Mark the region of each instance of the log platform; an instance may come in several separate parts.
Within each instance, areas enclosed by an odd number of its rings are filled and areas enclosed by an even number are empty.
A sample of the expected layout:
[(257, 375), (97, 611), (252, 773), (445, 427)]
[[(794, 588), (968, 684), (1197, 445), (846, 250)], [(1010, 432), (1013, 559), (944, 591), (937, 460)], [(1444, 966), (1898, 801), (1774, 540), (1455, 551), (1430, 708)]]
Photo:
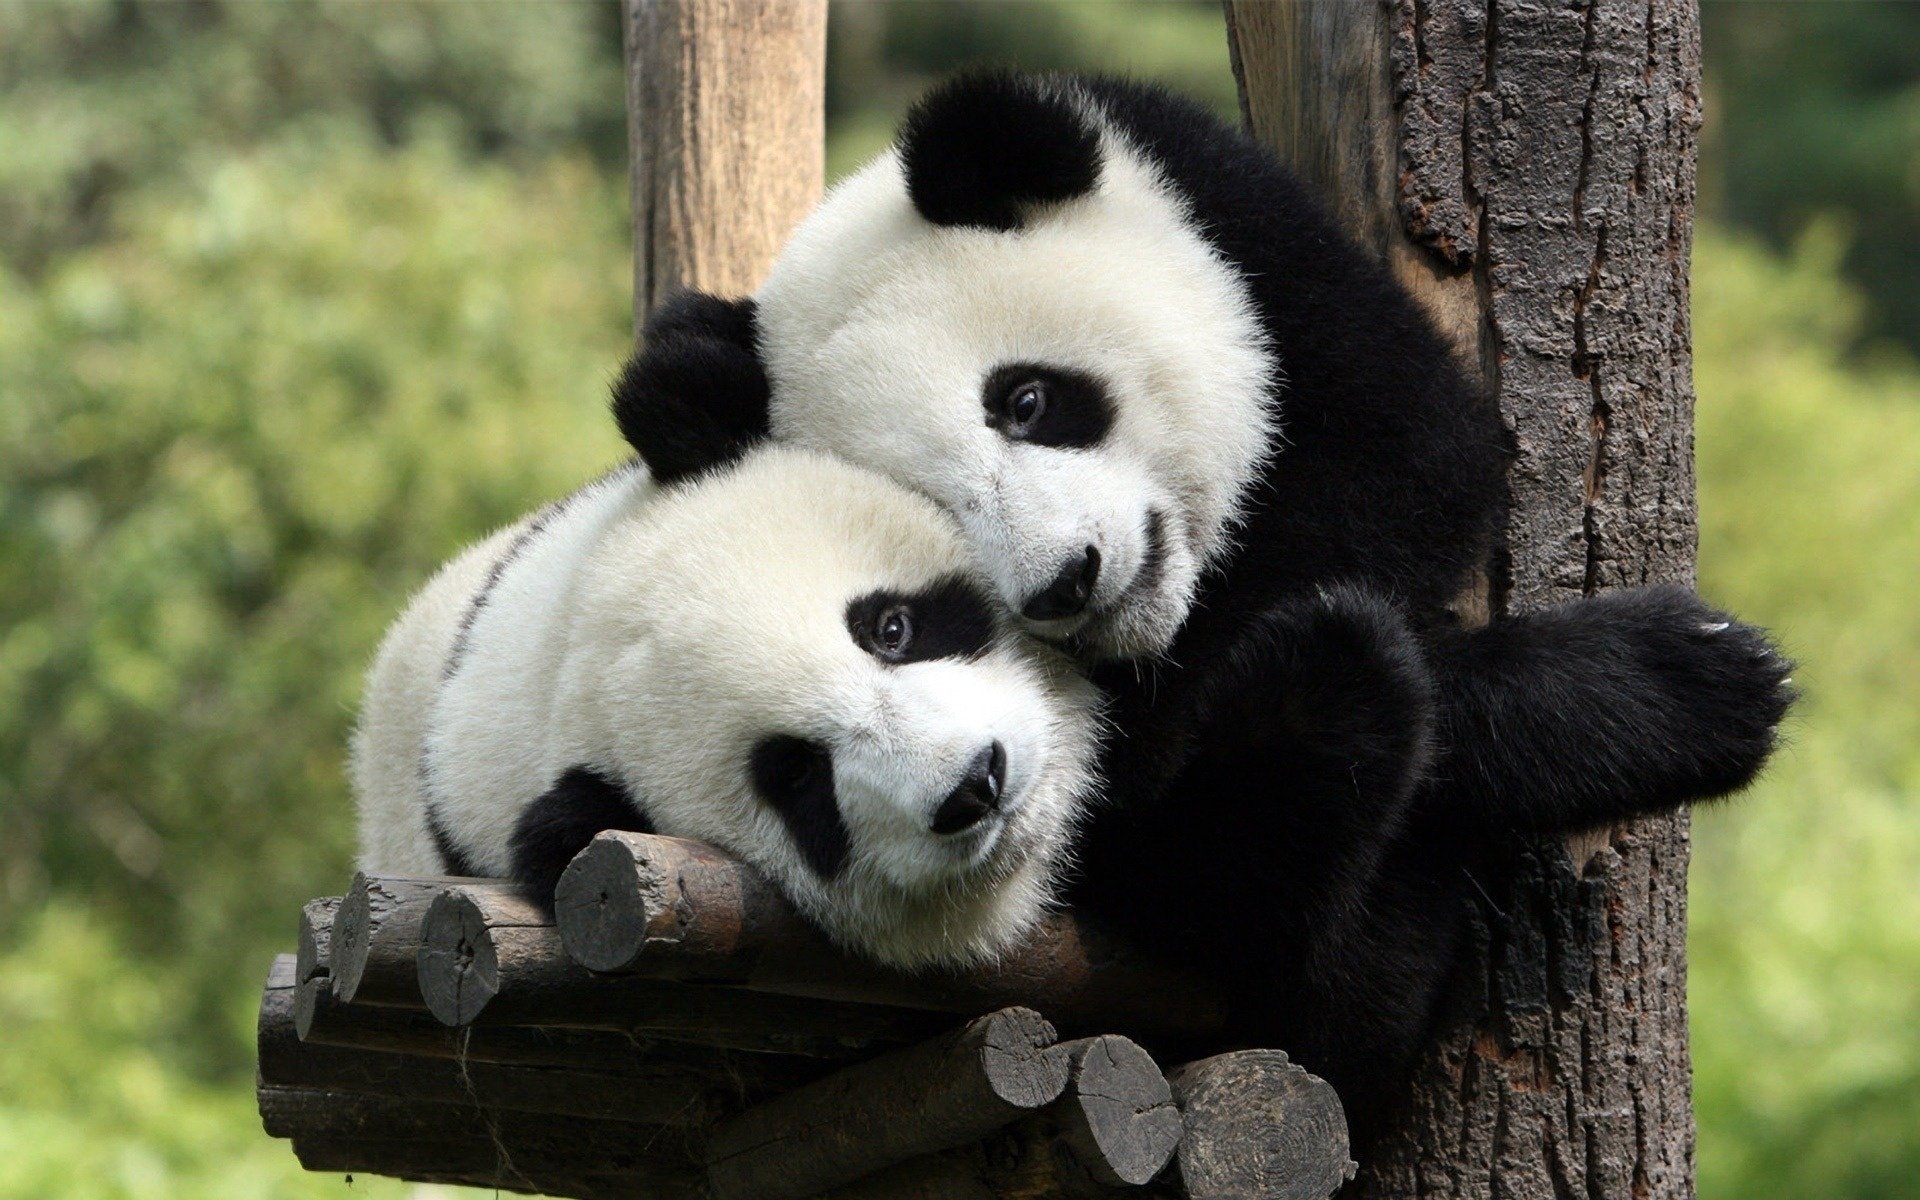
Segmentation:
[(1332, 1090), (1273, 1050), (1230, 1050), (1228, 1011), (1215, 995), (1063, 915), (1050, 919), (1022, 950), (988, 970), (902, 974), (839, 953), (752, 870), (702, 845), (649, 835), (605, 833), (583, 852), (563, 877), (551, 916), (497, 880), (356, 877), (341, 896), (312, 900), (300, 911), (295, 951), (273, 962), (259, 1014), (259, 1102), (263, 1125), (313, 1171), (371, 1174), (553, 1196), (674, 1200), (994, 1200), (1138, 1196), (1217, 1200), (1325, 1200), (1352, 1176), (1344, 1117)]

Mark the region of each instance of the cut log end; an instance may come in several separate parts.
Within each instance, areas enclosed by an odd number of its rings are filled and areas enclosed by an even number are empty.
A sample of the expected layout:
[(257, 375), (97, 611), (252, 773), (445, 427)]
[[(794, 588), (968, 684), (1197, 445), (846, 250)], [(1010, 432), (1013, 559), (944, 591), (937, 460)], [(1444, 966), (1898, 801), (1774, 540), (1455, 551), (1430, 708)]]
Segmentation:
[(297, 930), (296, 979), (301, 982), (316, 978), (327, 978), (331, 972), (331, 932), (343, 897), (321, 897), (310, 901), (302, 909)]
[(446, 889), (433, 901), (421, 923), (416, 975), (427, 1011), (448, 1027), (471, 1024), (499, 992), (499, 959), (484, 915), (475, 899), (458, 889)]
[(1168, 1079), (1182, 1114), (1183, 1132), (1178, 1150), (1179, 1178), (1189, 1200), (1326, 1200), (1354, 1175), (1344, 1111), (1330, 1084), (1289, 1062), (1284, 1052), (1250, 1049), (1189, 1063), (1169, 1073)]
[(666, 937), (674, 921), (671, 881), (643, 851), (637, 851), (630, 842), (602, 835), (574, 858), (561, 877), (554, 896), (555, 915), (564, 946), (575, 961), (592, 970), (612, 972), (632, 969), (650, 937)]
[(1169, 1084), (1152, 1057), (1142, 1047), (1123, 1036), (1109, 1035), (1067, 1044), (1065, 1048), (1072, 1070), (1070, 1089), (1059, 1105), (1060, 1135), (1074, 1157), (1095, 1182), (1110, 1186), (1139, 1186), (1152, 1181), (1174, 1157), (1182, 1135), (1182, 1121)]
[(1036, 1012), (1025, 1008), (1011, 1008), (987, 1015), (968, 1028), (977, 1040), (969, 1043), (978, 1056), (980, 1075), (995, 1097), (1015, 1109), (1026, 1110), (1041, 1108), (1059, 1097), (1066, 1088), (1071, 1072), (1070, 1054), (1048, 1052), (1058, 1039), (1054, 1027)]

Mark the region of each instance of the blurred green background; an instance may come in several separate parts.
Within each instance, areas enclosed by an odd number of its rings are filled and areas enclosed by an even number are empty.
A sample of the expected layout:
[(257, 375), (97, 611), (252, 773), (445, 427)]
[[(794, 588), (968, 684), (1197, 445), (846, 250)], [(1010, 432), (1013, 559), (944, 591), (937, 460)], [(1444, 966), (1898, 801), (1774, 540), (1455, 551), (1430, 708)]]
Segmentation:
[[(0, 3), (0, 1198), (396, 1196), (401, 1184), (301, 1175), (286, 1147), (260, 1135), (251, 1102), (250, 1025), (259, 980), (305, 898), (340, 888), (349, 872), (351, 812), (339, 762), (364, 663), (411, 588), (460, 544), (621, 455), (602, 398), (628, 336), (628, 261), (617, 15), (609, 4)], [(1698, 816), (1691, 967), (1702, 1194), (1710, 1199), (1920, 1196), (1920, 298), (1920, 5), (1743, 5), (1706, 11), (1709, 108), (1695, 274), (1703, 590), (1778, 632), (1804, 664), (1793, 743), (1751, 797)], [(836, 5), (832, 23), (830, 170), (841, 171), (882, 144), (899, 110), (929, 78), (969, 60), (1121, 68), (1161, 77), (1232, 112), (1234, 95), (1214, 5), (1115, 3)]]

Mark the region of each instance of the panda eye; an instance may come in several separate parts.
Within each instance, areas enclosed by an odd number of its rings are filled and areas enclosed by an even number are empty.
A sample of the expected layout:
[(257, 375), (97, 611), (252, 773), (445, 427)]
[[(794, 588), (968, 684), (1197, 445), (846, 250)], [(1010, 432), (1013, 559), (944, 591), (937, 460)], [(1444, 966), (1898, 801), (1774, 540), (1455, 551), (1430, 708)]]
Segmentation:
[(1081, 371), (1031, 362), (1015, 362), (996, 367), (983, 383), (982, 400), (987, 425), (1011, 441), (1052, 448), (1087, 448), (1099, 445), (1113, 426), (1116, 411), (1106, 385), (1099, 379)]
[(1023, 434), (1031, 430), (1046, 413), (1048, 398), (1047, 388), (1043, 381), (1033, 379), (1018, 386), (1009, 395), (1006, 402), (1007, 432), (1013, 435)]
[(912, 617), (908, 608), (904, 606), (892, 606), (881, 611), (875, 621), (871, 636), (874, 650), (882, 657), (897, 660), (905, 657), (912, 643), (914, 632)]

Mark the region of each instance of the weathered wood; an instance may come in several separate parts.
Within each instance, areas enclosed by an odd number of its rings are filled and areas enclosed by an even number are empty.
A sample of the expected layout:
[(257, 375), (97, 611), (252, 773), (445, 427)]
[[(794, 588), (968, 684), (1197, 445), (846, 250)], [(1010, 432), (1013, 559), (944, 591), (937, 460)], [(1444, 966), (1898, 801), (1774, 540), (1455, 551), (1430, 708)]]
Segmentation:
[(1167, 1076), (1181, 1113), (1183, 1131), (1177, 1154), (1179, 1185), (1189, 1200), (1325, 1200), (1354, 1175), (1343, 1108), (1330, 1086), (1273, 1050), (1249, 1050), (1220, 1055), (1173, 1069)]
[(1067, 1092), (1051, 1111), (1058, 1121), (1061, 1143), (1095, 1182), (1108, 1185), (1143, 1185), (1153, 1180), (1174, 1156), (1184, 1128), (1168, 1082), (1150, 1055), (1136, 1043), (1117, 1035), (1106, 1035), (1069, 1044), (1070, 1083)]
[[(1700, 93), (1697, 5), (1691, 0), (1601, 0), (1556, 5), (1500, 1), (1270, 6), (1236, 1), (1229, 10), (1244, 96), (1256, 134), (1288, 149), (1329, 189), (1352, 230), (1382, 250), (1481, 372), (1518, 436), (1509, 522), (1485, 603), (1491, 612), (1536, 607), (1615, 585), (1691, 581), (1695, 536), (1688, 266)], [(1464, 966), (1448, 1029), (1423, 1065), (1409, 1112), (1362, 1172), (1364, 1196), (1449, 1198), (1497, 1192), (1526, 1200), (1568, 1196), (1691, 1195), (1693, 1137), (1685, 1008), (1685, 884), (1689, 823), (1680, 813), (1537, 849), (1512, 887), (1476, 913), (1475, 960)], [(1366, 168), (1327, 167), (1310, 143), (1323, 131)]]
[(1062, 1096), (1049, 1107), (963, 1147), (914, 1158), (870, 1174), (825, 1195), (822, 1200), (1026, 1200), (1039, 1197), (1086, 1200), (1144, 1194), (1137, 1185), (1153, 1180), (1172, 1158), (1182, 1130), (1166, 1079), (1144, 1050), (1126, 1039), (1112, 1035), (1060, 1044), (1054, 1052), (1067, 1057), (1070, 1078)]
[(733, 1083), (719, 1067), (705, 1068), (681, 1062), (640, 1062), (618, 1071), (503, 1064), (448, 1058), (432, 1058), (300, 1042), (293, 1019), (292, 959), (287, 961), (263, 993), (257, 1028), (258, 1077), (264, 1085), (382, 1096), (394, 1099), (584, 1117), (609, 1117), (647, 1125), (699, 1127), (733, 1106)]
[(330, 975), (330, 937), (335, 915), (341, 903), (341, 897), (325, 897), (312, 900), (303, 906), (298, 924), (296, 959), (296, 978), (301, 981), (318, 978), (324, 979)]
[(1068, 1056), (1054, 1049), (1055, 1029), (1032, 1010), (1007, 1009), (979, 1019), (952, 1034), (859, 1064), (747, 1110), (714, 1129), (707, 1151), (709, 1183), (717, 1200), (798, 1200), (907, 1159), (968, 1144), (1057, 1099), (1068, 1084)]
[(867, 1005), (837, 1003), (637, 978), (609, 977), (586, 970), (567, 957), (551, 918), (513, 892), (461, 886), (448, 889), (433, 904), (424, 922), (417, 963), (420, 991), (430, 1012), (447, 1025), (488, 1024), (617, 1028), (653, 1037), (729, 1048), (824, 1058), (851, 1058), (878, 1048), (921, 1040), (947, 1023), (933, 1014)]
[(1228, 1017), (1223, 1002), (1190, 976), (1162, 969), (1063, 913), (1050, 919), (1021, 947), (985, 970), (906, 974), (848, 957), (807, 925), (775, 889), (744, 864), (697, 843), (618, 831), (600, 834), (569, 866), (556, 889), (555, 910), (563, 942), (574, 959), (595, 970), (734, 985), (768, 992), (971, 1014), (1015, 1004), (1035, 1007), (1061, 1027), (1078, 1034), (1117, 1029), (1148, 1038), (1198, 1039), (1220, 1031)]
[(630, 152), (634, 222), (636, 327), (663, 295), (677, 287), (695, 287), (733, 297), (753, 291), (792, 229), (819, 198), (824, 179), (824, 86), (827, 0), (624, 0)]
[(609, 1074), (642, 1075), (671, 1065), (704, 1072), (733, 1100), (744, 1104), (818, 1078), (832, 1067), (819, 1059), (733, 1051), (641, 1037), (619, 1030), (487, 1026), (447, 1027), (427, 1012), (393, 1007), (342, 1004), (321, 988), (303, 1025), (301, 1001), (309, 995), (310, 983), (301, 983), (295, 997), (295, 1031), (304, 1043), (458, 1061), (590, 1071)]
[(561, 1117), (343, 1093), (268, 1087), (260, 1090), (259, 1101), (264, 1126), (272, 1136), (291, 1138), (302, 1165), (314, 1171), (388, 1174), (403, 1178), (580, 1197), (623, 1196), (698, 1197), (699, 1177), (683, 1144), (648, 1127), (609, 1120)]
[(415, 959), (421, 923), (433, 899), (450, 884), (465, 883), (498, 889), (508, 886), (497, 881), (461, 880), (438, 877), (371, 876), (357, 872), (333, 919), (331, 977), (333, 994), (342, 1001), (369, 1004), (420, 1005)]

